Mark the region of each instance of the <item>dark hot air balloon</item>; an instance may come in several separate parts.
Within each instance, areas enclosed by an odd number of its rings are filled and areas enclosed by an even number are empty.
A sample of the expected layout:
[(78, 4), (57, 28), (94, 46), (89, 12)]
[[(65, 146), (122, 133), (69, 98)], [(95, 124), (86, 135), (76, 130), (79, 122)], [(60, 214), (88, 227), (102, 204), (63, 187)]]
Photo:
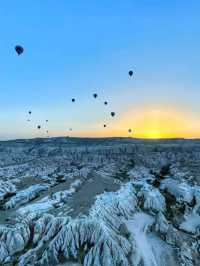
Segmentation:
[(15, 51), (16, 51), (18, 55), (20, 55), (24, 52), (24, 48), (22, 46), (18, 45), (15, 46)]
[(76, 99), (72, 98), (72, 102), (75, 102), (75, 100)]
[(104, 105), (107, 105), (109, 103), (106, 101), (105, 100)]
[(129, 72), (129, 73), (130, 78), (133, 74), (133, 71), (131, 69)]
[(95, 93), (93, 95), (94, 98), (97, 98), (98, 95)]
[(130, 133), (133, 131), (130, 129), (127, 131)]
[(39, 125), (38, 124), (37, 129), (41, 129), (41, 126)]
[(111, 116), (114, 117), (115, 116), (115, 112), (111, 112)]
[(106, 126), (106, 124), (104, 124), (104, 129)]
[(29, 111), (29, 115), (30, 114), (33, 112)]

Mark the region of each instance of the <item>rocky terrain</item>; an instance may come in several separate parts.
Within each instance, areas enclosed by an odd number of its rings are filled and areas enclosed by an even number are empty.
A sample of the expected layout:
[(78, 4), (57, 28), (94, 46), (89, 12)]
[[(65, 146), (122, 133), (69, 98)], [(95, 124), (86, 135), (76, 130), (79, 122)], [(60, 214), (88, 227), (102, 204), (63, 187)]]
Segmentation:
[(89, 266), (169, 266), (178, 265), (185, 266), (200, 265), (200, 141), (176, 139), (172, 140), (137, 140), (128, 138), (83, 139), (64, 137), (59, 138), (20, 140), (0, 142), (0, 265), (38, 266), (42, 265)]

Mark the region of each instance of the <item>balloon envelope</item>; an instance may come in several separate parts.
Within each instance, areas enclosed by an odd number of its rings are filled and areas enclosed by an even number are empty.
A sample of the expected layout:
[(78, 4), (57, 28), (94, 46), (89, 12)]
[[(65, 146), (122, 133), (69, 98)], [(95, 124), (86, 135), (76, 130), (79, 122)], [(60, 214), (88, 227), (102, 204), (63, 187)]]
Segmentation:
[(18, 45), (15, 46), (15, 51), (16, 51), (18, 55), (20, 55), (24, 52), (24, 48), (22, 46)]
[(132, 76), (133, 75), (133, 71), (131, 69), (129, 72), (129, 76)]

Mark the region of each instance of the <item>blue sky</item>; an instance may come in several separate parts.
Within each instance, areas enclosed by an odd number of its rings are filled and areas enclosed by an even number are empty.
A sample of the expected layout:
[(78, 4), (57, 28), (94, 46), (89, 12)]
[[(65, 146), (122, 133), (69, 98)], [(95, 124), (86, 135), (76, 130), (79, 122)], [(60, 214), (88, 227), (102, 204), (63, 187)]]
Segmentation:
[[(130, 126), (134, 127), (131, 115), (134, 110), (145, 108), (159, 108), (165, 106), (169, 109), (174, 108), (189, 112), (198, 118), (200, 114), (199, 100), (200, 96), (199, 86), (200, 82), (199, 64), (200, 60), (200, 20), (199, 16), (200, 8), (200, 1), (159, 1), (153, 0), (95, 1), (37, 0), (27, 1), (23, 0), (15, 1), (3, 1), (0, 5), (0, 52), (0, 85), (1, 89), (0, 106), (0, 139), (43, 136), (47, 127), (51, 136), (62, 135), (109, 135), (101, 127), (105, 123), (112, 126), (110, 111), (115, 111), (117, 115), (116, 121), (112, 131), (115, 136), (114, 128), (120, 116), (130, 113)], [(24, 54), (18, 58), (14, 50), (16, 43), (24, 46), (25, 50)], [(130, 79), (128, 75), (129, 68), (134, 70), (134, 78)], [(27, 123), (29, 109), (32, 111), (31, 123)], [(98, 99), (94, 100), (91, 95), (95, 92), (99, 93)], [(42, 125), (42, 130), (36, 130), (37, 123)], [(103, 100), (108, 100), (109, 106), (103, 106)], [(76, 97), (76, 104), (71, 103), (72, 97)], [(45, 119), (49, 119), (49, 125), (45, 125)], [(68, 132), (68, 128), (73, 128), (73, 133)]]

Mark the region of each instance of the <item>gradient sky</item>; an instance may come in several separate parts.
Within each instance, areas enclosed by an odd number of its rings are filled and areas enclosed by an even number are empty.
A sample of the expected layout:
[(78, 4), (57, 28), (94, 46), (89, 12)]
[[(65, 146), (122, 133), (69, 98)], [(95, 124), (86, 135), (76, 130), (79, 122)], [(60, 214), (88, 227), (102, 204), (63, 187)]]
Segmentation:
[[(132, 128), (136, 137), (200, 137), (200, 39), (200, 1), (172, 0), (165, 1), (155, 0), (103, 0), (99, 1), (33, 0), (9, 0), (0, 2), (0, 96), (0, 139), (46, 136), (45, 131), (47, 127), (45, 120), (49, 118), (48, 129), (51, 136), (71, 135), (76, 136), (128, 136), (128, 128)], [(25, 50), (24, 54), (18, 58), (14, 50), (16, 43), (24, 46)], [(27, 122), (29, 109), (33, 111), (31, 124)], [(129, 68), (134, 70), (134, 78), (130, 79), (128, 75)], [(112, 119), (110, 115), (111, 110), (116, 112), (116, 118)], [(100, 96), (95, 100), (92, 96), (95, 91)], [(42, 125), (42, 130), (36, 130), (38, 123)], [(71, 103), (72, 97), (76, 97), (76, 104)], [(109, 102), (108, 106), (103, 105), (104, 100)], [(108, 124), (107, 128), (103, 129), (103, 124)], [(73, 132), (69, 132), (68, 128), (73, 128)]]

